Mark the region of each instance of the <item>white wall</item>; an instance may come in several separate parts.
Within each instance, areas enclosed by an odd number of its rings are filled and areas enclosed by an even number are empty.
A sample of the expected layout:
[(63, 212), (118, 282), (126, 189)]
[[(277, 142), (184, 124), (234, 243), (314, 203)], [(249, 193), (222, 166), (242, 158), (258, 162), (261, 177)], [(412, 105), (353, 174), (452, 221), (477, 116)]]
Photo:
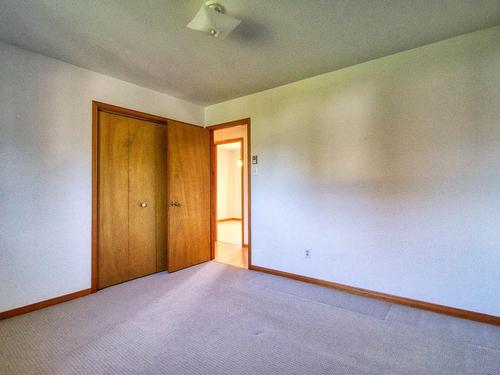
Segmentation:
[(238, 167), (237, 162), (241, 158), (240, 149), (229, 149), (220, 144), (217, 148), (217, 220), (232, 218), (238, 218), (242, 219), (242, 188), (241, 184), (242, 178), (241, 176), (242, 170)]
[(4, 44), (0, 43), (0, 270), (0, 312), (90, 287), (91, 243), (91, 101), (96, 100), (197, 124), (203, 124), (203, 108), (181, 100)]
[[(500, 315), (500, 166), (500, 26), (383, 58), (205, 108), (206, 124), (214, 124), (247, 117), (252, 120), (252, 153), (259, 155), (258, 174), (252, 176), (252, 263), (257, 265), (415, 299), (496, 315)], [(312, 249), (312, 258), (304, 259), (304, 249)]]

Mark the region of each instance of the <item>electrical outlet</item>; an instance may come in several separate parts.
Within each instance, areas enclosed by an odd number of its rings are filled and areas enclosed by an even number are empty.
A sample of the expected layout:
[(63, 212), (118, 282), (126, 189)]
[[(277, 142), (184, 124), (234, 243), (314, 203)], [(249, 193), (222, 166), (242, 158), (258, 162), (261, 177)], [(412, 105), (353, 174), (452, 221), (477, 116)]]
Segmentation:
[(304, 254), (306, 259), (307, 257), (308, 259), (311, 258), (312, 252), (310, 249), (306, 249)]

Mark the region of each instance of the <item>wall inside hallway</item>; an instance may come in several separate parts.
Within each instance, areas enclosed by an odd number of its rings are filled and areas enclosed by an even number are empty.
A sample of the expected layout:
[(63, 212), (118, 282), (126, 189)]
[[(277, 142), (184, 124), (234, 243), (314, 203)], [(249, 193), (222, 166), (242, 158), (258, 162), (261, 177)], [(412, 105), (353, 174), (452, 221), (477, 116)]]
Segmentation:
[[(242, 168), (237, 166), (240, 159), (241, 161), (240, 148), (236, 149), (232, 148), (228, 150), (227, 145), (217, 145), (217, 220), (221, 220), (233, 218), (238, 219), (242, 219), (242, 180), (241, 176)], [(229, 145), (240, 145), (238, 143)]]

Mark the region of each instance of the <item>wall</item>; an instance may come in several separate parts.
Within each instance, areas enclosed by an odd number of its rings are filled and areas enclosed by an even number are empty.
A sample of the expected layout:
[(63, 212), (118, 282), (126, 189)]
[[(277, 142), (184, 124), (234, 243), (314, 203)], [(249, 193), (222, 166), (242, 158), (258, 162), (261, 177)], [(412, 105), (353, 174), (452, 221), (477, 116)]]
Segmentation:
[(244, 210), (243, 219), (244, 221), (243, 226), (244, 234), (243, 238), (244, 240), (244, 244), (248, 245), (248, 150), (247, 129), (247, 125), (240, 125), (229, 128), (225, 128), (214, 131), (214, 141), (228, 140), (229, 139), (243, 138), (243, 174), (244, 172), (243, 186), (244, 204), (243, 206)]
[[(500, 133), (500, 26), (462, 36), (205, 108), (206, 124), (215, 124), (247, 117), (252, 120), (252, 153), (259, 155), (258, 174), (252, 176), (252, 263), (257, 265), (410, 298), (500, 316)], [(310, 260), (304, 257), (305, 248), (313, 250)]]
[(147, 89), (0, 43), (0, 199), (2, 203), (0, 214), (0, 312), (90, 287), (91, 233), (91, 101), (96, 100), (197, 124), (203, 124), (204, 108)]
[(242, 217), (241, 174), (242, 170), (238, 167), (237, 162), (241, 157), (239, 149), (229, 149), (224, 147), (224, 145), (219, 145), (217, 148), (217, 220), (235, 218), (243, 219)]

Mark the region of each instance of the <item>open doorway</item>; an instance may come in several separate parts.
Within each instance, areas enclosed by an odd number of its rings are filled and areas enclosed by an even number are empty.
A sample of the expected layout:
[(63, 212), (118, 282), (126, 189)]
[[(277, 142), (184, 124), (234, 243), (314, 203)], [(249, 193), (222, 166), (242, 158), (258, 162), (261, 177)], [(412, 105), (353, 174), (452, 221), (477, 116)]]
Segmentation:
[(219, 262), (243, 268), (249, 268), (249, 175), (249, 134), (248, 123), (239, 122), (210, 127), (212, 148), (212, 258)]

